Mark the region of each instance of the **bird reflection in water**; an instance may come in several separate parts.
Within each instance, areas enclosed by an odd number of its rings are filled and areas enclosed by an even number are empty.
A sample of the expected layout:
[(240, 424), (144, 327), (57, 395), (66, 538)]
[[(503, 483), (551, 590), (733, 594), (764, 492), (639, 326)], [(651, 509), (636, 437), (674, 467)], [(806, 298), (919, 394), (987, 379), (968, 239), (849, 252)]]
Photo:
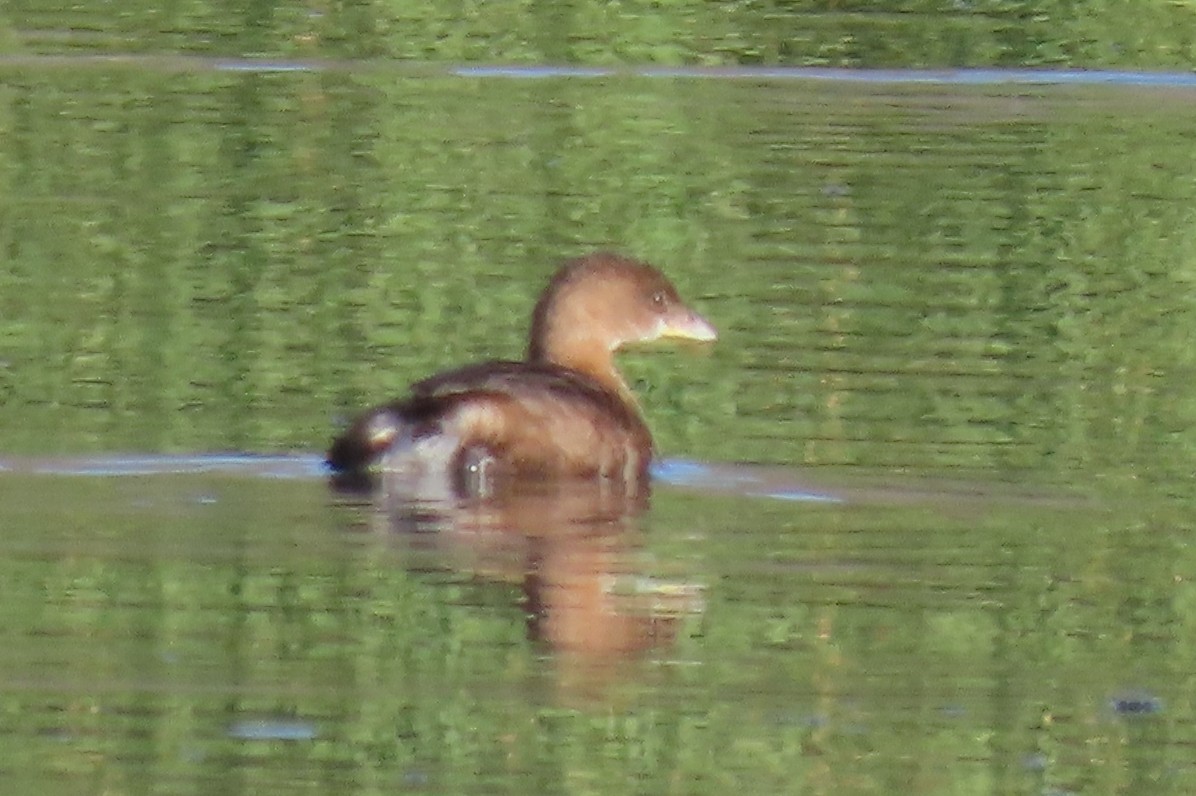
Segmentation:
[(650, 493), (646, 480), (621, 481), (584, 479), (513, 480), (508, 482), (411, 480), (398, 473), (381, 473), (369, 496), (375, 522), (413, 547), (432, 552), (440, 564), (471, 577), (520, 585), (529, 638), (550, 653), (563, 691), (575, 695), (601, 689), (624, 673), (635, 671), (632, 661), (646, 653), (657, 655), (670, 650), (682, 627), (691, 627), (704, 608), (702, 587), (692, 582), (654, 577), (640, 522), (649, 505)]

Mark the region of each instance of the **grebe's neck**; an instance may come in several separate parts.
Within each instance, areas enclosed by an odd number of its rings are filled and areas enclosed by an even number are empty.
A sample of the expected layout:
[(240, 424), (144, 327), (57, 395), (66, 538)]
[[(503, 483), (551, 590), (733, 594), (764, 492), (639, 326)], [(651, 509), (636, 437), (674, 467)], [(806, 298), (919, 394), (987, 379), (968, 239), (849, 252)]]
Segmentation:
[(534, 338), (528, 352), (528, 362), (549, 364), (579, 373), (598, 383), (608, 390), (618, 395), (630, 407), (638, 409), (638, 402), (616, 365), (614, 351), (604, 342), (580, 333), (549, 329), (555, 334), (548, 334), (540, 338)]

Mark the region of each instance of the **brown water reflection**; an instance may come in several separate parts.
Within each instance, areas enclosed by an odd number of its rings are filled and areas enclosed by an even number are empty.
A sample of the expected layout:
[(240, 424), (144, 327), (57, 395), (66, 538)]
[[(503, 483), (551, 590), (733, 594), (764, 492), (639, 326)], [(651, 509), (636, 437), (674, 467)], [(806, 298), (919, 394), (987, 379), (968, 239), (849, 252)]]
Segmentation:
[(578, 480), (508, 484), (496, 491), (476, 495), (445, 489), (411, 491), (409, 485), (384, 478), (373, 492), (342, 493), (347, 503), (368, 506), (371, 530), (388, 534), (422, 556), (410, 558), (415, 569), (426, 567), (428, 552), (442, 566), (473, 579), (519, 585), (519, 599), (526, 616), (528, 638), (552, 655), (562, 693), (567, 697), (598, 694), (604, 686), (636, 669), (628, 663), (645, 654), (669, 650), (682, 623), (701, 614), (704, 605), (702, 584), (690, 580), (657, 578), (645, 549), (641, 520), (649, 509), (651, 496), (647, 485)]

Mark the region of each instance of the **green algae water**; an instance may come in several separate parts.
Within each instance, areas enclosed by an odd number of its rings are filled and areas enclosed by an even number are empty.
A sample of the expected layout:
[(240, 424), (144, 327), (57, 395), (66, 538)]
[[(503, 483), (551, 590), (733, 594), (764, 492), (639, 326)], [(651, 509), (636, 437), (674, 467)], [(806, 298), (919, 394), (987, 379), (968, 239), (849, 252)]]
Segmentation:
[[(15, 793), (133, 793), (1192, 793), (1194, 539), (1196, 242), (1196, 88), (1186, 73), (1185, 4), (1144, 4), (1134, 29), (1044, 4), (1045, 22), (1000, 3), (945, 14), (785, 14), (736, 28), (738, 10), (692, 27), (626, 29), (632, 16), (568, 7), (553, 34), (486, 36), (487, 14), (459, 21), (472, 35), (392, 34), (413, 20), (313, 8), (294, 14), (199, 17), (130, 5), (123, 15), (56, 15), (23, 2), (0, 15), (0, 472), (0, 777)], [(328, 490), (318, 457), (343, 418), (452, 363), (520, 356), (535, 295), (560, 260), (602, 246), (655, 262), (721, 334), (709, 350), (631, 352), (620, 359), (663, 453), (652, 494), (633, 508), (549, 503), (471, 508), (432, 529)], [(1172, 68), (1177, 72), (914, 72), (950, 66)], [(624, 34), (625, 47), (595, 51), (593, 31)]]

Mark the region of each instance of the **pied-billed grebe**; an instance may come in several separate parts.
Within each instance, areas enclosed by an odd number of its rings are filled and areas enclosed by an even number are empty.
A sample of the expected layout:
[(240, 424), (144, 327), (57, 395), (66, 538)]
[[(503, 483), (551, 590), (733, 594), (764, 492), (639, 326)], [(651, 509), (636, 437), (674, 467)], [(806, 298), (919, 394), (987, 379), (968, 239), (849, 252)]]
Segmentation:
[(526, 359), (520, 362), (498, 361), (473, 365), (443, 373), (413, 384), (410, 396), (366, 411), (333, 442), (326, 461), (339, 478), (356, 481), (374, 471), (417, 471), (461, 479), (480, 472), (492, 476), (589, 477), (635, 480), (645, 479), (654, 444), (633, 395), (614, 365), (614, 352), (626, 344), (668, 337), (705, 341), (716, 339), (716, 329), (683, 303), (673, 285), (653, 266), (614, 254), (596, 253), (567, 262), (552, 278), (535, 307)]

